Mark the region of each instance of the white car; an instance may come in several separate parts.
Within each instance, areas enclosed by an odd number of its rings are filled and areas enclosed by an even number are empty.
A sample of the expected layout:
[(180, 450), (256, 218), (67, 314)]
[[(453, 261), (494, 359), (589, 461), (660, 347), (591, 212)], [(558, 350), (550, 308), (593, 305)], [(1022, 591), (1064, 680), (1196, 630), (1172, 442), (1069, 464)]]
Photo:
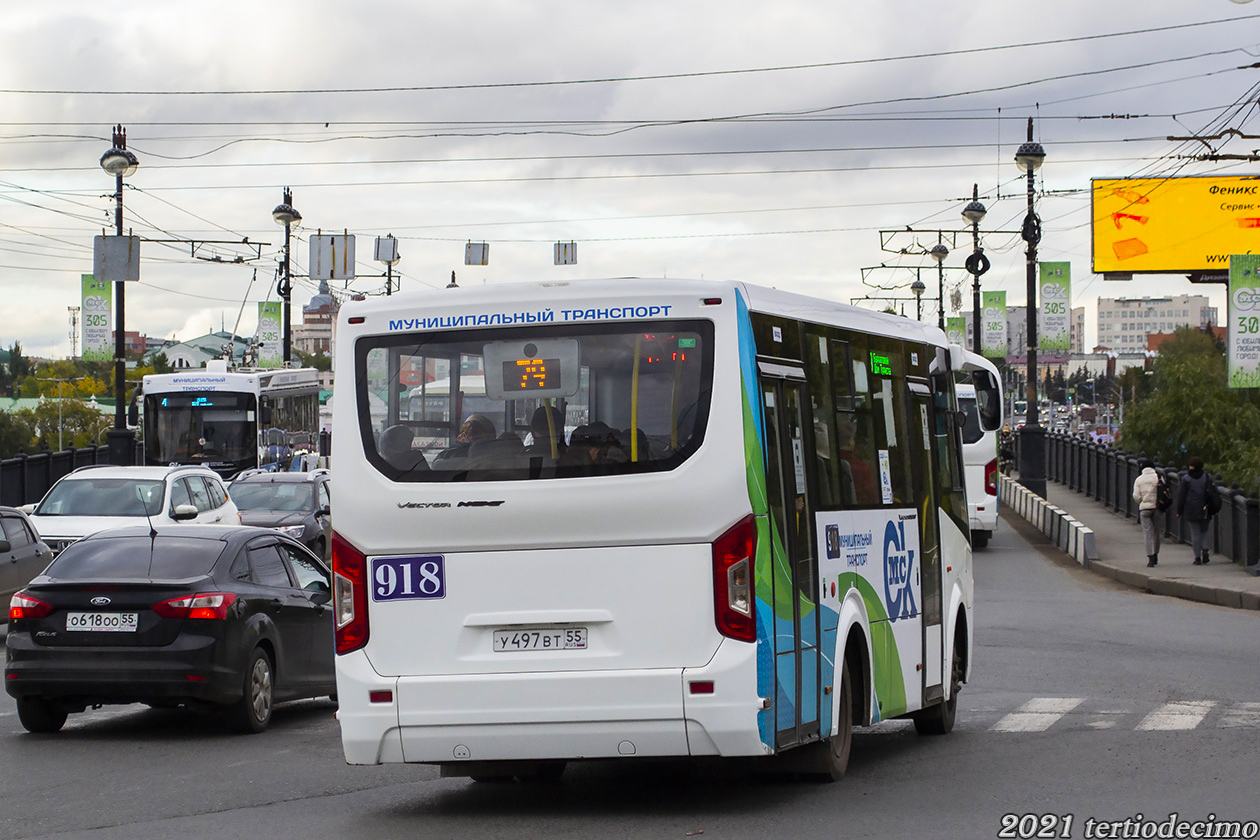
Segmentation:
[(184, 522), (237, 525), (242, 521), (221, 477), (207, 467), (192, 465), (162, 467), (97, 465), (77, 469), (58, 480), (38, 504), (24, 508), (39, 533), (55, 555), (72, 543), (91, 533), (121, 526), (149, 523), (156, 525)]

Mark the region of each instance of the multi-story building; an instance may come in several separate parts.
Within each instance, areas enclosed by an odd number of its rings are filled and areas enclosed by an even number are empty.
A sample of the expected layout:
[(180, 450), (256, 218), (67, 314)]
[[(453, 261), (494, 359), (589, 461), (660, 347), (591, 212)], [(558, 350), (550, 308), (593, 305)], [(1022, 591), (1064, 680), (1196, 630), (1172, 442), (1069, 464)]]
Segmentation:
[(1071, 308), (1069, 351), (1072, 355), (1084, 353), (1085, 307)]
[(1098, 298), (1098, 345), (1112, 350), (1137, 352), (1146, 350), (1148, 333), (1172, 333), (1178, 327), (1187, 325), (1202, 329), (1218, 322), (1217, 308), (1209, 305), (1209, 299), (1203, 295), (1180, 295), (1160, 298)]
[(294, 326), (292, 330), (293, 347), (305, 353), (330, 353), (334, 321), (340, 304), (333, 296), (326, 280), (321, 280), (318, 293), (311, 298), (310, 302), (302, 307), (302, 324)]

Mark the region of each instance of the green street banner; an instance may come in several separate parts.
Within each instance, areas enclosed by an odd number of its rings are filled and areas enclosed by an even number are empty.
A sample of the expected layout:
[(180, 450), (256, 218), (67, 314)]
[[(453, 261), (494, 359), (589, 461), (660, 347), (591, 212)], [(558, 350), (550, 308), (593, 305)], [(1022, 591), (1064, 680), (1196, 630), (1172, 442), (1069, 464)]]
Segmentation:
[(1260, 255), (1249, 254), (1230, 256), (1228, 311), (1228, 388), (1260, 388), (1260, 276)]
[(1040, 305), (1038, 331), (1039, 350), (1048, 354), (1067, 354), (1070, 350), (1070, 262), (1041, 262), (1039, 266)]
[(1007, 314), (1006, 291), (982, 291), (982, 317), (983, 321), (982, 352), (985, 357), (994, 358), (1005, 358), (1007, 354)]
[(257, 362), (258, 368), (278, 368), (282, 366), (283, 360), (282, 325), (282, 302), (258, 302), (258, 323), (256, 339), (259, 343)]
[(965, 319), (962, 317), (951, 317), (946, 319), (946, 331), (948, 343), (956, 344), (967, 347), (966, 336)]
[(82, 274), (81, 282), (81, 359), (88, 361), (111, 361), (114, 357), (112, 343), (112, 287), (107, 281), (95, 281), (93, 274)]

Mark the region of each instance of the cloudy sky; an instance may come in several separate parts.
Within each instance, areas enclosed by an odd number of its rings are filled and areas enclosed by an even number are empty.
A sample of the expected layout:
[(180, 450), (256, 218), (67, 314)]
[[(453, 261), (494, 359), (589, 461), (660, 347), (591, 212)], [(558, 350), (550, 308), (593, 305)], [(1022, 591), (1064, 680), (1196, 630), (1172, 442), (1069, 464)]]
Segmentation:
[[(92, 237), (113, 226), (113, 182), (97, 165), (118, 122), (141, 165), (124, 192), (125, 224), (144, 240), (140, 283), (127, 288), (126, 328), (187, 339), (222, 326), (252, 334), (258, 301), (273, 298), (283, 232), (270, 218), (287, 185), (304, 220), (294, 240), (294, 274), (306, 274), (310, 234), (347, 231), (357, 235), (357, 292), (382, 293), (384, 266), (372, 259), (375, 236), (399, 238), (401, 290), (443, 287), (455, 270), (461, 284), (630, 275), (738, 279), (841, 300), (908, 295), (916, 266), (935, 295), (935, 265), (922, 255), (941, 231), (964, 231), (960, 213), (976, 184), (989, 212), (981, 231), (1017, 231), (1026, 208), (1025, 182), (1012, 161), (1031, 115), (1048, 156), (1037, 182), (1043, 259), (1072, 262), (1075, 305), (1087, 306), (1087, 338), (1093, 340), (1095, 298), (1207, 292), (1224, 312), (1221, 286), (1197, 287), (1178, 276), (1144, 276), (1126, 284), (1091, 274), (1089, 179), (1168, 174), (1257, 174), (1256, 163), (1194, 161), (1207, 146), (1166, 139), (1234, 128), (1255, 135), (1260, 48), (1260, 6), (1217, 0), (1061, 0), (1055, 3), (777, 0), (461, 2), (280, 0), (259, 3), (134, 0), (125, 4), (56, 0), (7, 8), (0, 26), (0, 283), (5, 293), (0, 347), (18, 339), (34, 355), (70, 354), (68, 307), (79, 303), (79, 275), (92, 271)], [(994, 266), (982, 282), (1022, 306), (1025, 281), (1023, 246), (1017, 235), (991, 233), (983, 241)], [(970, 308), (969, 233), (945, 262), (947, 295), (957, 285)], [(489, 266), (464, 266), (468, 241), (490, 243)], [(556, 241), (578, 242), (577, 266), (552, 265)], [(1246, 154), (1260, 143), (1236, 137), (1213, 145), (1219, 152)], [(295, 281), (294, 312), (316, 291), (305, 278)]]

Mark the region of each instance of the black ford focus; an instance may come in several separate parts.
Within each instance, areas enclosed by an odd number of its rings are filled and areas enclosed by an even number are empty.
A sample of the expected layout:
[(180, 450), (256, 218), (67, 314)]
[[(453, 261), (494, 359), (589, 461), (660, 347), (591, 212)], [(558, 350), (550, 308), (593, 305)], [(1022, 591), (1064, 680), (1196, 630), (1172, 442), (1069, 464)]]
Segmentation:
[(330, 574), (322, 561), (293, 539), (275, 531), (244, 527), (182, 525), (178, 527), (129, 527), (94, 533), (66, 548), (43, 573), (11, 598), (6, 646), (5, 689), (16, 700), (20, 722), (30, 732), (56, 732), (70, 714), (98, 704), (140, 703), (217, 709), (238, 732), (261, 732), (268, 726), (274, 702), (335, 694), (333, 623), (330, 606)]

